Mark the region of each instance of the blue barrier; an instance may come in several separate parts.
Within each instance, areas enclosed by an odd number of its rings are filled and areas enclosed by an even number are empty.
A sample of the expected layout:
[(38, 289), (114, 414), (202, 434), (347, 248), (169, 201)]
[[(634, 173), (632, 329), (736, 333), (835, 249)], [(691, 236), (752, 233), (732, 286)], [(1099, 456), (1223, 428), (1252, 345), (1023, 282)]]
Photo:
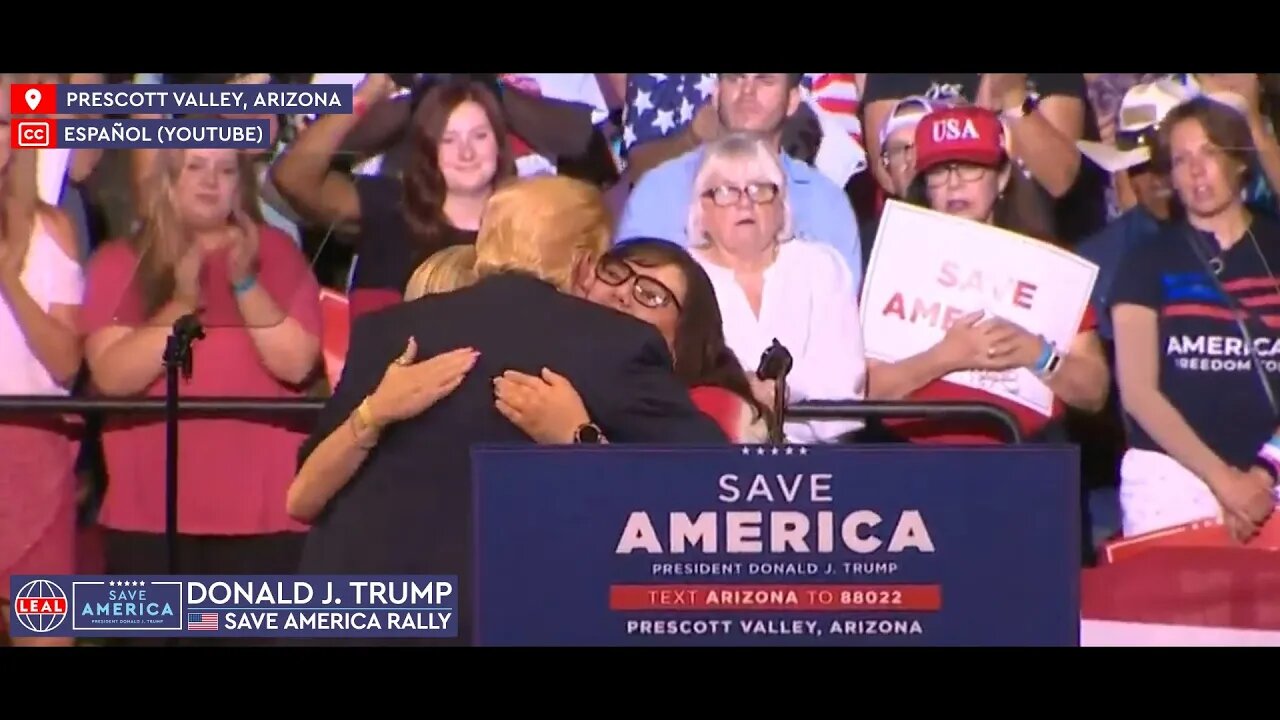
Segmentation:
[(1038, 445), (982, 448), (741, 446), (728, 448), (543, 448), (485, 447), (473, 449), (475, 506), (475, 639), (481, 645), (1019, 645), (1073, 646), (1079, 643), (1079, 503), (1078, 452), (1075, 448)]

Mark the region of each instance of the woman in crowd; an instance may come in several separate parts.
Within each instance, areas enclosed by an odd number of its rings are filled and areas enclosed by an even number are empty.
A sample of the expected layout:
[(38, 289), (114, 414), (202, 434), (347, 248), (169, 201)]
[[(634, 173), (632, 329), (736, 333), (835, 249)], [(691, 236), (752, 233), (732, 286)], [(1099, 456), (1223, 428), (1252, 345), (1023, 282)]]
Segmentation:
[[(236, 120), (265, 120), (268, 125), (268, 143), (271, 150), (259, 149), (242, 151), (253, 159), (252, 165), (259, 189), (259, 195), (256, 202), (265, 222), (286, 233), (297, 245), (302, 246), (297, 215), (280, 196), (272, 185), (268, 174), (272, 153), (286, 141), (281, 137), (281, 116), (274, 114), (236, 114), (225, 115), (187, 115), (188, 118), (209, 117)], [(288, 79), (266, 73), (231, 74), (227, 73), (201, 73), (189, 75), (170, 75), (169, 82), (204, 84), (258, 85), (275, 82), (288, 82)], [(129, 165), (131, 184), (136, 201), (141, 198), (158, 156), (158, 150), (153, 148), (137, 148), (129, 151)], [(164, 81), (162, 76), (139, 74), (132, 79), (135, 84), (154, 84)], [(77, 170), (76, 165), (93, 159), (80, 156), (93, 151), (77, 150), (73, 156), (71, 174)], [(132, 119), (164, 119), (166, 115), (152, 114), (133, 114)], [(79, 80), (90, 84), (103, 82), (99, 77)], [(139, 206), (134, 208), (139, 216), (145, 211), (145, 207)]]
[(474, 283), (477, 279), (475, 268), (475, 248), (470, 245), (459, 245), (446, 248), (435, 253), (421, 264), (408, 281), (405, 292), (405, 302), (427, 295), (448, 292)]
[(356, 89), (354, 113), (325, 115), (309, 126), (276, 162), (271, 174), (277, 188), (295, 209), (314, 222), (328, 224), (353, 237), (359, 257), (351, 289), (351, 314), (355, 316), (401, 301), (408, 279), (421, 262), (438, 250), (455, 245), (474, 244), (485, 205), (495, 186), (516, 174), (503, 117), (493, 92), (480, 82), (464, 78), (450, 79), (428, 90), (412, 117), (412, 152), (402, 178), (386, 176), (352, 176), (330, 166), (344, 138), (371, 105), (387, 98), (395, 88), (388, 76), (373, 73)]
[[(147, 207), (139, 232), (101, 247), (89, 263), (83, 318), (86, 357), (96, 392), (113, 397), (162, 396), (165, 392), (164, 350), (176, 320), (197, 314), (206, 336), (193, 344), (193, 375), (181, 385), (182, 396), (300, 398), (319, 367), (319, 288), (301, 252), (286, 235), (258, 218), (257, 191), (250, 158), (232, 150), (167, 150), (160, 153), (143, 197)], [(178, 462), (181, 573), (288, 573), (294, 571), (305, 527), (287, 518), (283, 503), (306, 427), (281, 418), (186, 417), (181, 420), (182, 452)], [(110, 480), (101, 514), (108, 572), (122, 574), (165, 573), (165, 436), (160, 419), (115, 415), (104, 422), (103, 447)]]
[[(71, 221), (60, 211), (37, 200), (36, 187), (36, 150), (10, 151), (9, 123), (0, 121), (0, 368), (0, 395), (68, 395), (81, 366), (82, 350), (76, 325), (84, 285), (78, 245)], [(74, 464), (79, 445), (70, 437), (70, 428), (54, 417), (38, 414), (0, 416), (0, 566), (0, 609), (4, 626), (10, 627), (10, 576), (71, 574), (75, 572), (75, 523), (76, 513)], [(71, 638), (14, 638), (15, 645), (72, 645)], [(9, 99), (6, 85), (2, 102)]]
[[(850, 267), (829, 245), (791, 237), (792, 218), (783, 171), (776, 153), (754, 135), (731, 134), (708, 145), (695, 179), (694, 196), (689, 215), (688, 237), (696, 239), (690, 251), (710, 278), (722, 317), (726, 342), (738, 358), (754, 363), (776, 338), (794, 357), (788, 384), (790, 401), (860, 399), (863, 395), (866, 374), (860, 320)], [(786, 422), (785, 432), (791, 443), (831, 442), (858, 428), (861, 423), (842, 421)], [(774, 381), (761, 381), (749, 374), (754, 396), (764, 405), (773, 407)]]
[[(1030, 369), (1055, 395), (1053, 419), (1059, 419), (1065, 412), (1064, 404), (1095, 412), (1104, 405), (1110, 378), (1091, 312), (1068, 349), (1057, 349), (1029, 330), (1001, 318), (982, 319), (980, 311), (960, 318), (937, 344), (918, 355), (892, 363), (870, 362), (869, 397), (878, 400), (947, 400), (992, 402), (1003, 407), (1017, 418), (1025, 437), (1034, 438), (1047, 428), (1050, 419), (1017, 403), (943, 379), (948, 374), (964, 370), (1002, 372), (1020, 368)], [(1018, 177), (1008, 155), (1006, 137), (1000, 119), (991, 111), (972, 106), (947, 108), (930, 113), (917, 125), (914, 144), (916, 175), (908, 191), (908, 200), (934, 210), (993, 225), (1034, 238), (1047, 239), (1049, 222), (1019, 198), (1028, 186)], [(924, 419), (885, 421), (895, 439), (937, 443), (999, 443), (998, 429), (976, 422)], [(934, 129), (948, 126), (971, 127), (976, 135), (964, 134), (954, 138)]]
[(1176, 107), (1164, 118), (1152, 158), (1157, 170), (1168, 175), (1176, 197), (1172, 221), (1155, 240), (1130, 250), (1111, 290), (1120, 395), (1132, 429), (1121, 467), (1121, 502), (1124, 534), (1135, 535), (1221, 514), (1237, 538), (1249, 538), (1274, 508), (1274, 449), (1278, 414), (1275, 354), (1280, 316), (1272, 311), (1280, 302), (1276, 270), (1280, 268), (1280, 223), (1246, 209), (1241, 191), (1252, 182), (1254, 152), (1249, 124), (1237, 110), (1203, 96)]
[[(753, 394), (743, 367), (725, 342), (722, 319), (713, 286), (702, 267), (680, 246), (660, 239), (638, 238), (623, 241), (602, 257), (585, 289), (586, 298), (650, 323), (661, 333), (672, 353), (676, 373), (688, 384), (696, 407), (715, 419), (727, 436), (737, 443), (766, 442), (769, 411)], [(591, 419), (572, 385), (551, 374), (542, 378), (510, 371), (494, 381), (498, 411), (540, 443), (560, 443), (572, 438), (574, 430)]]

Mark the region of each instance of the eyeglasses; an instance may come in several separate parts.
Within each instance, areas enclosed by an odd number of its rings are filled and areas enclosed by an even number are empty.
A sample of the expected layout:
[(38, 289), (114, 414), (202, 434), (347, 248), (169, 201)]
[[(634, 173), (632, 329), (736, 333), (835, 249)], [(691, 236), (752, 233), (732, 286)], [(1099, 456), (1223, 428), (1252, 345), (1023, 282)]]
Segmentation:
[(989, 168), (983, 166), (964, 163), (948, 163), (930, 168), (925, 174), (925, 180), (928, 187), (937, 188), (947, 185), (953, 172), (962, 182), (968, 183), (980, 180), (987, 174)]
[(753, 204), (769, 204), (778, 196), (779, 186), (773, 183), (749, 183), (744, 188), (728, 185), (723, 185), (711, 188), (703, 192), (702, 196), (711, 200), (716, 206), (725, 207), (736, 205), (743, 196), (744, 192)]
[(885, 167), (889, 167), (894, 165), (906, 167), (914, 162), (915, 145), (912, 143), (902, 145), (896, 145), (886, 146), (882, 151), (882, 162)]
[(671, 304), (678, 312), (682, 309), (673, 291), (657, 279), (638, 273), (627, 263), (620, 259), (606, 255), (596, 266), (596, 278), (613, 287), (618, 287), (633, 281), (632, 292), (633, 298), (642, 306), (652, 309), (659, 309)]

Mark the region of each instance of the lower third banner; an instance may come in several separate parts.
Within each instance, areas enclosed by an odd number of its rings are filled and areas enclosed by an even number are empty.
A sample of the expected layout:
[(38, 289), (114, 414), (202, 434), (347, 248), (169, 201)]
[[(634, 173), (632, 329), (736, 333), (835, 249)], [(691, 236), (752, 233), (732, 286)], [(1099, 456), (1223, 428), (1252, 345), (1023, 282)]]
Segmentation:
[(380, 638), (457, 637), (456, 576), (46, 576), (14, 576), (11, 580), (11, 633), (16, 637), (178, 637), (187, 636), (329, 638), (375, 637)]
[(1072, 448), (748, 447), (705, 449), (615, 448), (486, 448), (473, 450), (476, 506), (477, 643), (485, 645), (1078, 645), (1078, 592), (1080, 536), (1077, 455)]

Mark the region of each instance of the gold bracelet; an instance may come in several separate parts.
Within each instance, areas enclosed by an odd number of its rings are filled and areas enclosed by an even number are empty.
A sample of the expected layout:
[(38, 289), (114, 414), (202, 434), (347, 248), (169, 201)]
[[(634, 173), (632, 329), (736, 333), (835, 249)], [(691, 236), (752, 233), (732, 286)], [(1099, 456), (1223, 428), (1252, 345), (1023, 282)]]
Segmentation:
[(367, 428), (375, 430), (379, 429), (373, 418), (373, 413), (370, 406), (370, 401), (367, 396), (356, 408), (356, 413), (361, 421)]
[(361, 432), (356, 423), (357, 418), (353, 415), (348, 421), (347, 424), (350, 428), (353, 435), (354, 442), (357, 448), (366, 451), (372, 451), (377, 445), (378, 436), (375, 434), (372, 440), (367, 440), (361, 437)]
[[(367, 406), (368, 400), (366, 399), (357, 408), (354, 414), (349, 418), (348, 423), (351, 428), (355, 442), (358, 448), (369, 451), (376, 447), (379, 436), (379, 428), (371, 420), (372, 414)], [(360, 429), (356, 425), (357, 418), (364, 427), (364, 432), (372, 434), (372, 440), (368, 440), (362, 437)]]

